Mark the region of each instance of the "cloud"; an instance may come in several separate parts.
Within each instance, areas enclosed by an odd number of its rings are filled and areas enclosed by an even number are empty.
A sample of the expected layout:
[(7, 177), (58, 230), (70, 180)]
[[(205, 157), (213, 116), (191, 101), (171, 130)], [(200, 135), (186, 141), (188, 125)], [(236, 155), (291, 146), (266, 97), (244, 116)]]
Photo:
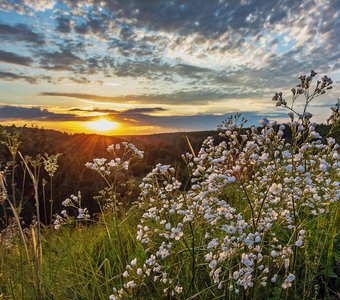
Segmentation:
[[(271, 69), (271, 73), (281, 68), (288, 69), (292, 59), (304, 65), (316, 62), (320, 65), (327, 64), (326, 57), (335, 61), (339, 58), (339, 51), (333, 51), (339, 48), (339, 37), (337, 26), (336, 2), (312, 5), (308, 0), (304, 7), (292, 0), (268, 1), (209, 1), (189, 0), (184, 3), (171, 2), (117, 1), (97, 1), (80, 2), (76, 4), (72, 1), (63, 1), (69, 8), (57, 10), (56, 29), (67, 34), (73, 31), (81, 35), (91, 33), (91, 38), (95, 38), (112, 51), (95, 55), (86, 55), (86, 59), (81, 59), (80, 53), (83, 49), (68, 51), (61, 49), (55, 52), (42, 54), (41, 66), (49, 70), (67, 70), (79, 74), (96, 74), (101, 73), (106, 76), (131, 77), (139, 79), (146, 78), (151, 80), (166, 81), (175, 84), (186, 78), (188, 84), (205, 85), (220, 85), (231, 82), (229, 74), (239, 70), (244, 74), (246, 70), (259, 71), (257, 64)], [(230, 67), (213, 66), (209, 67), (203, 66), (199, 62), (207, 62), (214, 57), (222, 63), (231, 61)], [(283, 51), (297, 49), (293, 56), (283, 56), (276, 50)], [(73, 34), (70, 40), (64, 40), (66, 46), (80, 38)], [(175, 61), (170, 63), (162, 58), (173, 53)], [(286, 49), (284, 39), (294, 41), (296, 45), (292, 44)], [(320, 52), (320, 37), (324, 41), (325, 47)], [(44, 65), (46, 61), (53, 60), (52, 56), (56, 57), (54, 63)], [(256, 83), (262, 73), (260, 69), (259, 75), (251, 83)], [(56, 63), (63, 58), (70, 63)], [(279, 74), (278, 80), (284, 80), (284, 76)], [(313, 54), (313, 59), (306, 53)]]
[[(194, 79), (197, 80), (202, 80), (208, 77), (213, 78), (211, 77), (219, 76), (218, 72), (211, 69), (181, 63), (179, 64), (171, 65), (168, 63), (161, 62), (157, 59), (141, 61), (115, 61), (110, 58), (106, 57), (100, 62), (105, 66), (112, 65), (112, 71), (116, 76), (121, 77), (130, 77), (137, 78), (144, 77), (153, 80), (157, 80), (161, 79), (175, 81), (177, 80), (174, 77)], [(135, 53), (133, 49), (126, 49), (127, 53)], [(145, 53), (138, 53), (138, 55), (145, 56)]]
[(103, 15), (99, 15), (101, 16), (96, 16), (96, 18), (90, 17), (89, 19), (82, 23), (78, 24), (74, 27), (75, 31), (79, 34), (86, 34), (91, 32), (91, 33), (100, 35), (104, 34), (107, 29), (108, 25), (108, 21), (107, 16)]
[(38, 107), (29, 107), (31, 108), (16, 106), (0, 106), (0, 119), (7, 120), (24, 120), (47, 121), (85, 121), (91, 119), (87, 117), (80, 117), (73, 114), (68, 114), (54, 113), (42, 108)]
[(167, 110), (161, 107), (154, 107), (152, 108), (137, 108), (131, 109), (124, 111), (124, 113), (133, 114), (147, 114), (157, 112), (165, 111)]
[(6, 72), (0, 71), (0, 79), (10, 81), (20, 80), (24, 80), (29, 83), (31, 84), (35, 84), (37, 83), (37, 79), (33, 77), (27, 76), (22, 74), (18, 74), (10, 72)]
[(123, 103), (127, 100), (123, 97), (116, 97), (102, 96), (90, 94), (76, 93), (70, 93), (50, 92), (43, 92), (39, 94), (41, 95), (39, 96), (61, 97), (74, 98), (84, 100), (88, 100), (96, 102), (110, 102)]
[(92, 82), (85, 77), (83, 76), (81, 77), (68, 77), (67, 79), (76, 83), (81, 84), (90, 84), (88, 83)]
[(70, 33), (71, 31), (71, 22), (69, 18), (61, 16), (56, 19), (57, 23), (57, 28), (56, 28), (59, 32), (66, 33)]
[(118, 113), (119, 111), (111, 109), (98, 109), (100, 108), (93, 109), (89, 109), (75, 108), (71, 108), (73, 109), (69, 109), (69, 111), (74, 112), (91, 112), (108, 113)]
[(16, 11), (17, 13), (21, 15), (25, 15), (26, 14), (31, 16), (38, 12), (44, 12), (53, 8), (56, 3), (56, 1), (52, 0), (34, 0), (36, 1), (28, 0), (22, 0), (18, 1), (8, 0), (3, 0), (0, 4), (0, 10), (5, 11)]
[[(200, 33), (205, 35), (209, 34), (215, 37), (221, 34), (230, 28), (240, 28), (248, 26), (251, 20), (246, 19), (252, 13), (254, 13), (251, 30), (256, 30), (266, 22), (269, 11), (279, 22), (284, 16), (283, 12), (285, 8), (278, 5), (274, 2), (263, 1), (248, 2), (244, 1), (241, 5), (239, 1), (222, 1), (214, 0), (209, 2), (205, 1), (190, 0), (182, 3), (174, 2), (166, 2), (130, 1), (126, 2), (106, 0), (102, 4), (103, 8), (116, 13), (117, 18), (122, 18), (131, 19), (136, 26), (149, 28), (150, 30), (159, 31), (176, 32), (180, 34)], [(289, 5), (289, 1), (281, 1), (281, 3), (287, 2)], [(272, 9), (276, 9), (274, 15)]]
[(136, 114), (146, 114), (163, 111), (165, 111), (167, 110), (161, 107), (154, 107), (152, 108), (138, 108), (130, 109), (122, 111), (119, 111), (111, 109), (103, 109), (99, 108), (91, 109), (87, 109), (75, 108), (68, 110), (70, 111), (89, 112), (95, 112), (111, 114), (119, 114), (123, 112), (123, 113)]
[(64, 77), (55, 77), (48, 75), (41, 75), (43, 74), (37, 75), (30, 75), (29, 72), (22, 72), (16, 73), (5, 71), (0, 71), (0, 79), (8, 81), (14, 81), (23, 80), (30, 84), (34, 84), (34, 85), (42, 83), (42, 82), (51, 84), (55, 85), (59, 84), (64, 81), (68, 81), (85, 84), (87, 81), (81, 78), (73, 79), (74, 78)]
[(31, 65), (33, 61), (30, 57), (26, 57), (10, 52), (8, 52), (0, 50), (0, 61), (7, 63), (20, 65), (27, 66)]
[[(84, 77), (76, 77), (78, 78), (70, 77), (66, 77), (64, 76), (58, 77), (47, 75), (41, 75), (43, 74), (37, 75), (24, 75), (29, 73), (31, 72), (22, 72), (16, 73), (5, 71), (0, 71), (0, 79), (8, 81), (12, 81), (23, 80), (31, 84), (50, 83), (48, 84), (58, 85), (62, 84), (64, 82), (70, 82), (80, 84), (87, 84), (91, 83), (91, 81)], [(0, 60), (1, 62), (1, 57)]]
[[(156, 126), (162, 128), (170, 129), (176, 131), (180, 130), (183, 131), (195, 131), (216, 129), (218, 125), (228, 118), (231, 114), (216, 115), (212, 114), (203, 114), (188, 116), (152, 116), (143, 114), (131, 115), (127, 113), (123, 112), (118, 115), (112, 116), (112, 119), (119, 122), (125, 123), (131, 126)], [(248, 120), (247, 125), (249, 126), (253, 124), (256, 125), (260, 125), (257, 122), (265, 117), (270, 118), (286, 117), (286, 113), (273, 115), (260, 113), (256, 112), (243, 112), (241, 117), (245, 117)]]
[(246, 97), (248, 95), (236, 94), (227, 94), (216, 90), (206, 91), (202, 91), (178, 91), (173, 93), (165, 94), (150, 94), (134, 95), (112, 96), (103, 96), (91, 94), (77, 93), (48, 92), (43, 92), (39, 94), (41, 96), (74, 98), (82, 100), (86, 100), (95, 102), (124, 103), (132, 103), (155, 104), (174, 104), (178, 105), (193, 104), (205, 104), (210, 101), (217, 101), (230, 98)]
[(18, 24), (11, 26), (13, 25), (0, 24), (0, 40), (17, 43), (20, 42), (26, 42), (32, 44), (39, 45), (43, 45), (44, 43), (44, 39), (42, 34), (34, 32), (26, 25), (24, 24)]
[(67, 70), (75, 70), (81, 63), (82, 65), (83, 60), (74, 54), (68, 49), (64, 49), (60, 51), (48, 52), (43, 51), (41, 52), (38, 51), (36, 54), (39, 56), (40, 60), (41, 67), (50, 70), (64, 71)]
[[(216, 115), (214, 114), (199, 114), (187, 116), (182, 115), (176, 116), (156, 116), (145, 113), (139, 113), (127, 111), (123, 111), (113, 114), (107, 114), (105, 117), (129, 126), (153, 126), (170, 130), (179, 131), (177, 130), (188, 131), (195, 131), (212, 129), (216, 129), (218, 124), (227, 119), (231, 114)], [(270, 118), (286, 117), (286, 113), (270, 114), (265, 114), (257, 112), (242, 112), (242, 117), (245, 117), (248, 121), (247, 125), (258, 124), (259, 120), (265, 117)]]

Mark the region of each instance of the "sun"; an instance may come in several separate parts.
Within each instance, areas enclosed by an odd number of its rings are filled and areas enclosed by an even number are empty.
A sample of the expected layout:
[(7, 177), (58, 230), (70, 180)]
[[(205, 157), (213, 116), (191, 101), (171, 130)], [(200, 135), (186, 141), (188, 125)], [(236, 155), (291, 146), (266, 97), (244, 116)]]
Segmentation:
[(95, 121), (89, 122), (87, 123), (88, 127), (93, 130), (99, 132), (105, 132), (113, 130), (119, 127), (119, 123), (111, 121), (108, 120), (104, 118), (101, 118)]

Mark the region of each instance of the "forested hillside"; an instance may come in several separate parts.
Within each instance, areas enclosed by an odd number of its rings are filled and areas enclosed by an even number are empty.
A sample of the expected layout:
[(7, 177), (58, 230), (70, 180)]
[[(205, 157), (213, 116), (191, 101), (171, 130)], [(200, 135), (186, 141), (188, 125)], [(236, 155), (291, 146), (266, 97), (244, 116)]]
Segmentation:
[[(120, 185), (120, 192), (126, 206), (135, 201), (139, 193), (139, 182), (157, 163), (168, 164), (176, 167), (178, 179), (185, 181), (186, 174), (182, 154), (186, 152), (191, 152), (190, 146), (197, 153), (206, 137), (213, 136), (217, 144), (220, 140), (218, 131), (184, 132), (134, 136), (104, 136), (91, 134), (71, 134), (50, 130), (26, 127), (22, 128), (10, 127), (0, 127), (9, 132), (18, 131), (22, 140), (19, 150), (25, 155), (35, 158), (46, 153), (50, 155), (59, 153), (63, 154), (58, 159), (58, 169), (53, 177), (54, 192), (54, 212), (61, 210), (61, 203), (68, 195), (82, 192), (85, 205), (93, 211), (98, 211), (98, 207), (93, 198), (104, 186), (98, 175), (85, 167), (85, 164), (95, 158), (107, 157), (107, 147), (112, 144), (127, 141), (134, 144), (145, 153), (143, 160), (133, 161), (128, 171), (120, 175), (119, 180), (126, 184)], [(29, 223), (34, 209), (33, 192), (33, 187), (26, 183), (23, 195), (25, 205), (23, 215), (25, 220)], [(11, 156), (4, 145), (0, 145), (0, 162), (9, 161)], [(317, 129), (324, 137), (329, 129), (328, 125), (319, 125)], [(49, 194), (48, 174), (42, 169), (43, 177), (46, 181), (45, 194)], [(17, 182), (22, 182), (23, 177), (22, 168), (17, 168)], [(340, 141), (340, 134), (335, 132), (336, 141)], [(21, 186), (16, 186), (16, 189), (22, 191)], [(2, 162), (2, 168), (6, 167)], [(287, 139), (291, 138), (288, 133)], [(47, 222), (50, 222), (47, 215)], [(45, 213), (41, 207), (43, 215)]]

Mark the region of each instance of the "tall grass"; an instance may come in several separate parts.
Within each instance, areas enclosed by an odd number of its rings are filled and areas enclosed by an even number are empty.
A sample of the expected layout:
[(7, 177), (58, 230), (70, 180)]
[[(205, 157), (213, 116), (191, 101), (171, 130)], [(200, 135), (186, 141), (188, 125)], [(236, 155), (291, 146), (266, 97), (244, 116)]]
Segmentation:
[[(115, 225), (112, 218), (104, 224), (100, 219), (96, 225), (80, 226), (67, 225), (57, 231), (50, 227), (43, 227), (42, 232), (42, 247), (44, 251), (41, 274), (43, 298), (37, 289), (35, 276), (32, 276), (32, 270), (25, 256), (25, 250), (21, 243), (15, 243), (15, 247), (8, 249), (0, 247), (0, 267), (2, 276), (0, 278), (0, 291), (5, 295), (14, 299), (108, 299), (112, 291), (113, 284), (122, 283), (120, 275), (125, 269), (125, 262), (122, 258), (118, 245), (119, 239), (116, 233)], [(130, 260), (135, 256), (145, 260), (145, 254), (142, 247), (135, 240), (135, 230), (138, 220), (138, 211), (128, 217), (120, 226), (120, 230), (124, 233), (121, 237), (125, 253)], [(29, 254), (35, 258), (34, 239), (28, 239)], [(107, 229), (109, 228), (111, 239), (107, 238)], [(148, 295), (147, 289), (142, 294)]]

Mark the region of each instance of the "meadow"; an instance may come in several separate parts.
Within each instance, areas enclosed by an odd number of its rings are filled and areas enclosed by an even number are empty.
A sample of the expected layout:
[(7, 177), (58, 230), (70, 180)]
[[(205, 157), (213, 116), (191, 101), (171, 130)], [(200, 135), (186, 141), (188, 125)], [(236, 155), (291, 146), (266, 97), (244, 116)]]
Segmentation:
[[(62, 155), (41, 142), (43, 150), (35, 149), (36, 153), (27, 155), (23, 142), (27, 131), (16, 128), (2, 128), (1, 138), (2, 150), (8, 160), (1, 163), (0, 183), (1, 223), (0, 274), (0, 299), (285, 299), (338, 299), (340, 290), (339, 187), (340, 166), (339, 145), (340, 101), (333, 107), (326, 127), (313, 123), (313, 115), (308, 112), (311, 102), (315, 102), (331, 88), (333, 83), (329, 76), (320, 77), (313, 71), (307, 75), (302, 75), (289, 96), (275, 92), (272, 103), (289, 113), (284, 125), (264, 118), (260, 127), (247, 126), (247, 120), (237, 113), (225, 121), (212, 136), (206, 137), (200, 146), (188, 136), (183, 140), (188, 151), (181, 156), (182, 163), (169, 164), (174, 158), (163, 161), (151, 160), (148, 150), (157, 152), (157, 146), (139, 147), (146, 141), (135, 139), (136, 143), (126, 142), (120, 138), (106, 138), (99, 156), (90, 158), (94, 152), (85, 148), (87, 162), (81, 162), (82, 173), (79, 166), (73, 167), (80, 158), (69, 149)], [(68, 181), (73, 183), (76, 177), (84, 189), (64, 196)], [(140, 163), (149, 158), (149, 164)]]

